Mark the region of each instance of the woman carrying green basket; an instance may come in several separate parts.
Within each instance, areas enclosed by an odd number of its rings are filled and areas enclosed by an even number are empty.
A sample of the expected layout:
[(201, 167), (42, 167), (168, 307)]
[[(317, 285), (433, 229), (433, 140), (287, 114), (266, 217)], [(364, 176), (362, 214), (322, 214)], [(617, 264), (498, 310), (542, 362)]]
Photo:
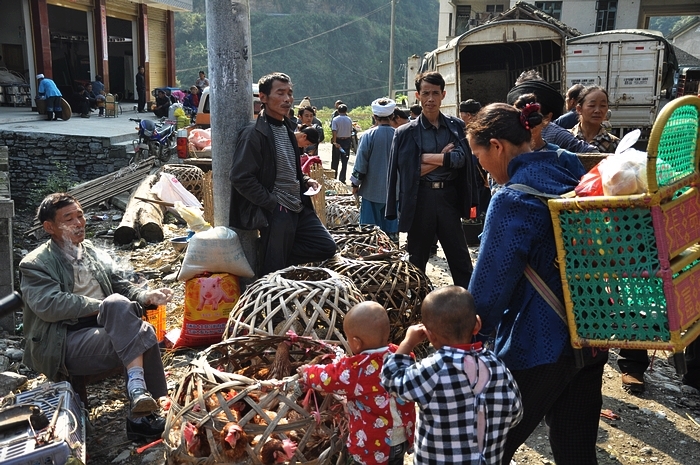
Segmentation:
[(607, 360), (607, 352), (584, 349), (585, 367), (576, 366), (563, 311), (563, 294), (560, 273), (555, 267), (556, 249), (551, 217), (543, 197), (560, 195), (574, 189), (579, 180), (557, 162), (557, 153), (550, 151), (531, 152), (531, 129), (541, 123), (543, 117), (536, 103), (519, 110), (507, 104), (495, 103), (483, 108), (467, 129), (469, 144), (473, 153), (498, 184), (505, 185), (493, 197), (486, 216), (479, 255), (469, 287), (483, 322), (481, 337), (485, 340), (495, 336), (494, 350), (512, 372), (522, 393), (525, 414), (521, 423), (509, 431), (502, 463), (509, 464), (518, 446), (524, 443), (544, 417), (547, 422), (552, 453), (557, 464), (596, 464), (596, 442), (602, 397), (601, 393), (603, 368)]

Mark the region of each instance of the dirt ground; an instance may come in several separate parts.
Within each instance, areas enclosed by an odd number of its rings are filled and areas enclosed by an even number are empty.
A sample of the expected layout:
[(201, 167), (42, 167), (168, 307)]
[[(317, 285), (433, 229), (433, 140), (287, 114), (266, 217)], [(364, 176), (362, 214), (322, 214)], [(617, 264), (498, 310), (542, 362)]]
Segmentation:
[[(598, 462), (603, 465), (652, 463), (671, 465), (700, 464), (700, 394), (681, 387), (680, 378), (666, 360), (668, 354), (655, 353), (652, 369), (646, 374), (647, 392), (641, 395), (631, 395), (621, 389), (620, 376), (615, 362), (615, 351), (611, 351), (610, 360), (605, 370), (603, 387), (604, 409), (609, 409), (617, 416), (616, 420), (601, 417), (598, 440)], [(88, 410), (93, 427), (88, 439), (88, 464), (156, 464), (164, 462), (165, 447), (158, 444), (138, 454), (137, 449), (144, 444), (128, 441), (125, 429), (126, 402), (123, 379), (112, 378), (88, 387)], [(168, 307), (167, 330), (180, 326), (184, 285), (174, 279), (174, 274), (183, 256), (173, 250), (166, 239), (184, 234), (185, 230), (182, 225), (169, 224), (165, 226), (166, 241), (155, 244), (141, 244), (137, 247), (114, 248), (109, 234), (119, 222), (111, 219), (123, 213), (115, 209), (90, 208), (86, 213), (88, 220), (88, 235), (96, 244), (113, 251), (112, 255), (125, 266), (132, 268), (148, 279), (151, 287), (169, 286), (175, 290), (177, 296)], [(546, 427), (541, 425), (516, 454), (515, 461), (519, 464), (554, 464), (548, 442)], [(196, 353), (192, 351), (163, 352), (169, 387), (173, 389), (185, 373), (187, 364)], [(18, 212), (14, 223), (15, 263), (38, 244), (38, 240), (25, 238), (24, 233), (30, 223), (32, 212)], [(438, 255), (431, 258), (427, 273), (435, 287), (452, 283), (443, 253), (439, 250)], [(44, 381), (43, 377), (24, 369), (31, 379), (25, 389), (29, 389)], [(473, 260), (478, 256), (478, 248), (471, 248)], [(405, 463), (412, 463), (410, 456)]]

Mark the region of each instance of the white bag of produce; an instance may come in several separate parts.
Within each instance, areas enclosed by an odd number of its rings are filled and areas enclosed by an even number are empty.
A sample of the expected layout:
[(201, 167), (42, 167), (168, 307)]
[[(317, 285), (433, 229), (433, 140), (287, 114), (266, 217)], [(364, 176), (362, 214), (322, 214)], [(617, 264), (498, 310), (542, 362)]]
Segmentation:
[(196, 233), (190, 238), (183, 262), (177, 278), (182, 282), (206, 272), (215, 273), (229, 273), (241, 277), (253, 277), (254, 273), (246, 259), (239, 237), (233, 230), (223, 226), (219, 226), (208, 230)]

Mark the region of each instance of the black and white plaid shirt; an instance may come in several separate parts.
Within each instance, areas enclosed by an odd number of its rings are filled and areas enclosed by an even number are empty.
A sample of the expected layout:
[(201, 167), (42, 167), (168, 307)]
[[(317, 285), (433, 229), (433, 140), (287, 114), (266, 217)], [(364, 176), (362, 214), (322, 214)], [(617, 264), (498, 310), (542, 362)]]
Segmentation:
[[(381, 381), (386, 390), (406, 400), (416, 402), (420, 407), (415, 438), (414, 464), (500, 464), (508, 430), (519, 422), (522, 417), (522, 406), (520, 392), (509, 370), (491, 351), (481, 349), (467, 351), (446, 346), (416, 364), (409, 355), (389, 354), (384, 359)], [(482, 446), (478, 447), (478, 417), (481, 412), (482, 416)], [(467, 375), (467, 365), (481, 367), (476, 369), (476, 378)]]

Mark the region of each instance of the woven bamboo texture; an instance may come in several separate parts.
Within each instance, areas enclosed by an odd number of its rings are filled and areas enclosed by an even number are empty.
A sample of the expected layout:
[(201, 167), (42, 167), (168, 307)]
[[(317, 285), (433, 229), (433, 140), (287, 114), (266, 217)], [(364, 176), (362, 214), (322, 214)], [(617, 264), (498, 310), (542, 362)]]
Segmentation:
[[(365, 300), (377, 302), (385, 308), (389, 317), (391, 330), (390, 335), (390, 340), (398, 345), (402, 341), (409, 326), (420, 323), (422, 302), (432, 289), (432, 285), (428, 277), (418, 268), (409, 261), (403, 252), (395, 251), (385, 252), (375, 249), (379, 254), (362, 257), (350, 254), (347, 250), (322, 263), (324, 267), (334, 271), (351, 279), (363, 295)], [(364, 251), (371, 250), (365, 247)]]
[(351, 195), (342, 195), (326, 196), (326, 225), (329, 227), (345, 225), (355, 225), (359, 224), (360, 211), (358, 199), (355, 196)]
[[(351, 188), (344, 183), (334, 178), (335, 171), (329, 170), (324, 170), (324, 186), (329, 195), (344, 195), (351, 194), (352, 191)], [(332, 173), (329, 175), (328, 171)]]
[(322, 187), (319, 193), (311, 197), (311, 199), (314, 209), (322, 224), (326, 226), (325, 191), (324, 170), (321, 164), (313, 164), (310, 169), (310, 177), (320, 183)]
[(594, 167), (600, 162), (606, 158), (610, 154), (606, 153), (594, 153), (578, 153), (576, 154), (578, 158), (581, 162), (586, 172), (590, 171)]
[[(295, 454), (287, 464), (327, 465), (342, 447), (339, 432), (345, 425), (343, 406), (332, 396), (304, 390), (295, 371), (300, 366), (308, 363), (315, 357), (333, 358), (340, 355), (339, 348), (293, 334), (288, 336), (248, 336), (230, 339), (217, 344), (202, 352), (191, 364), (188, 372), (178, 387), (168, 414), (163, 437), (169, 464), (209, 465), (214, 463), (249, 464), (264, 464), (261, 454), (270, 438), (295, 440), (297, 447)], [(232, 424), (240, 426), (243, 432), (235, 451), (221, 439), (221, 431)], [(280, 379), (268, 379), (271, 370), (282, 358), (293, 375)], [(183, 430), (196, 428), (196, 437), (201, 443), (196, 447), (189, 447)], [(289, 351), (282, 355), (277, 348), (281, 345)]]
[(342, 276), (331, 270), (315, 267), (289, 267), (282, 270), (263, 276), (248, 287), (230, 313), (224, 333), (224, 338), (236, 337), (244, 334), (263, 334), (267, 335), (284, 334), (291, 329), (299, 335), (342, 345), (347, 352), (351, 352), (342, 330), (342, 324), (345, 314), (356, 304), (365, 300), (350, 278)]
[(645, 194), (612, 197), (606, 196), (549, 200), (549, 207), (552, 216), (570, 334), (573, 347), (631, 348), (671, 350), (678, 353), (700, 334), (700, 219), (700, 201), (698, 163), (700, 152), (698, 141), (698, 117), (700, 113), (700, 98), (690, 96), (674, 100), (661, 111), (652, 129), (648, 149), (647, 173), (649, 192)]
[(213, 183), (213, 171), (209, 171), (204, 174), (203, 189), (203, 197), (202, 201), (204, 209), (203, 216), (205, 220), (211, 224), (215, 224), (214, 219), (214, 206)]
[(367, 248), (369, 253), (375, 253), (377, 248), (388, 250), (396, 250), (396, 245), (385, 232), (375, 225), (356, 225), (333, 226), (328, 228), (329, 232), (336, 243), (338, 252), (349, 246), (353, 249), (347, 253), (357, 255), (363, 255), (360, 250), (363, 246)]
[(199, 167), (190, 165), (178, 164), (170, 164), (162, 166), (162, 171), (173, 175), (177, 178), (179, 182), (201, 202), (203, 198), (203, 194), (204, 172)]

